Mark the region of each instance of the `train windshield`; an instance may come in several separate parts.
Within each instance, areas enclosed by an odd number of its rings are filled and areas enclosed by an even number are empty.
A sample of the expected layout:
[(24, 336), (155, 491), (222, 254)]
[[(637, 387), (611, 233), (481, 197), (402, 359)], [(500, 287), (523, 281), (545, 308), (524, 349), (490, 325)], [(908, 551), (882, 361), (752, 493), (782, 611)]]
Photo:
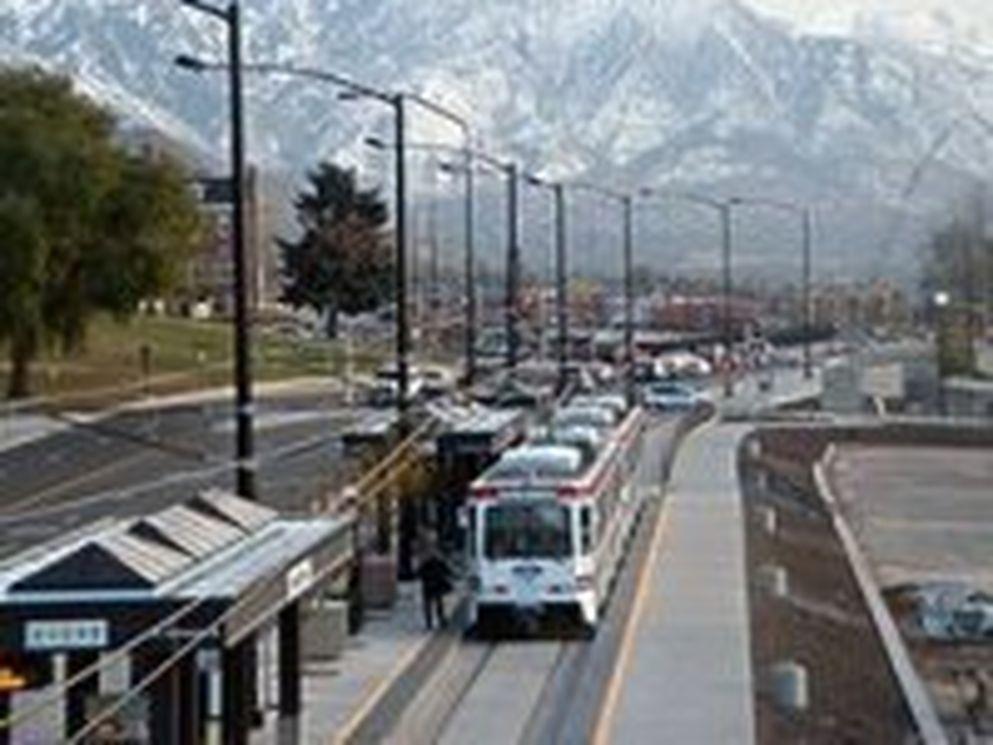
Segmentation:
[(562, 558), (571, 554), (570, 514), (568, 508), (552, 501), (507, 503), (490, 507), (486, 510), (485, 523), (485, 556), (489, 559), (532, 558)]

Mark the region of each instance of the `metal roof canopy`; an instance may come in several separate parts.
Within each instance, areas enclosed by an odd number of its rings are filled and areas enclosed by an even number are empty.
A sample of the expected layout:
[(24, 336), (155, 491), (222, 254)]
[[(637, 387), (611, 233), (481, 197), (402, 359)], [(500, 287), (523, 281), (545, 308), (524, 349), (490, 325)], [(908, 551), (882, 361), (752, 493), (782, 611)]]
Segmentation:
[(339, 518), (285, 519), (272, 510), (223, 492), (209, 490), (164, 511), (138, 518), (105, 520), (80, 531), (29, 550), (0, 566), (0, 648), (51, 652), (115, 647), (194, 600), (201, 605), (180, 623), (185, 632), (207, 627), (226, 612), (220, 635), (223, 645), (231, 646), (274, 617), (283, 608), (350, 564), (352, 554), (350, 522)]
[(443, 461), (469, 455), (495, 456), (521, 438), (524, 434), (525, 418), (522, 412), (513, 410), (484, 410), (456, 423), (437, 437), (437, 449), (439, 456)]

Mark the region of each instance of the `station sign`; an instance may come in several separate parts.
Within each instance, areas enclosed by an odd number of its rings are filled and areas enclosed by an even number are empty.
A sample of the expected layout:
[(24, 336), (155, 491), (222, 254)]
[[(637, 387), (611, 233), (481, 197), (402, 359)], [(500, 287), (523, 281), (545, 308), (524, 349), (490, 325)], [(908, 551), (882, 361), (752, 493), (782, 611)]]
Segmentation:
[(101, 649), (109, 646), (109, 623), (103, 619), (82, 619), (78, 620), (40, 621), (27, 621), (24, 630), (24, 649), (31, 651)]

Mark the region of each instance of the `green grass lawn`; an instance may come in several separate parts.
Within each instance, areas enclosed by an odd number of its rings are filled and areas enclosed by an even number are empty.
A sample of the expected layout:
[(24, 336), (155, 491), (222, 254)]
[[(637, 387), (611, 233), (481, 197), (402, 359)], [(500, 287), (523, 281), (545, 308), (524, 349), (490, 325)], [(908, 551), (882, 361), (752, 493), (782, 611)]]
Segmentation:
[[(84, 348), (68, 356), (53, 352), (40, 356), (33, 369), (33, 394), (39, 396), (84, 395), (90, 392), (111, 389), (110, 398), (128, 397), (143, 391), (146, 379), (142, 361), (142, 347), (149, 347), (149, 388), (156, 393), (180, 392), (228, 384), (231, 379), (233, 348), (231, 323), (223, 321), (195, 321), (187, 319), (139, 316), (122, 325), (104, 317), (97, 320), (89, 327)], [(300, 340), (256, 332), (253, 339), (253, 364), (256, 381), (273, 381), (302, 376), (335, 376), (343, 373), (344, 349), (339, 342)], [(354, 364), (357, 371), (371, 367), (383, 359), (383, 350), (356, 350)], [(0, 384), (5, 392), (9, 369), (4, 348), (0, 347)]]

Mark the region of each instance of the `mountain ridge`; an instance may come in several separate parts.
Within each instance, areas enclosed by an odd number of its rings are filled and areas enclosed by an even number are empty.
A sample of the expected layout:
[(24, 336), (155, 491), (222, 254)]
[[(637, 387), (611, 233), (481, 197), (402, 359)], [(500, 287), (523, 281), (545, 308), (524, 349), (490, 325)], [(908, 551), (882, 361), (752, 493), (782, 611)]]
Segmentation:
[[(913, 170), (953, 120), (983, 115), (993, 89), (969, 62), (950, 59), (889, 36), (870, 44), (863, 38), (810, 34), (734, 0), (566, 0), (483, 2), (476, 0), (438, 0), (430, 5), (406, 0), (275, 0), (245, 3), (247, 58), (332, 68), (379, 85), (394, 83), (423, 92), (470, 116), (485, 147), (519, 158), (531, 169), (554, 177), (604, 179), (623, 187), (666, 183), (718, 193), (765, 194), (833, 204), (852, 198), (855, 204), (823, 220), (823, 270), (841, 271), (856, 258), (859, 273), (907, 272), (907, 259), (951, 191), (959, 191), (992, 163), (981, 127), (969, 124), (947, 142), (928, 177), (920, 180), (914, 206), (922, 213), (901, 221), (896, 240), (889, 235)], [(181, 51), (208, 57), (224, 53), (219, 28), (176, 3), (88, 0), (13, 3), (7, 0), (0, 10), (0, 42), (4, 57), (33, 60), (76, 75), (98, 97), (203, 149), (217, 148), (227, 137), (223, 84), (174, 69), (170, 60)], [(390, 135), (388, 113), (370, 105), (341, 105), (331, 89), (285, 78), (251, 79), (248, 88), (251, 155), (268, 166), (298, 172), (322, 156), (362, 165), (385, 178), (384, 159), (361, 144), (366, 134)], [(672, 243), (712, 240), (698, 213), (679, 209), (675, 219), (645, 218), (644, 230), (662, 256), (673, 257)], [(789, 241), (792, 229), (780, 216), (743, 217), (742, 264), (759, 266), (767, 244)], [(437, 118), (418, 112), (411, 117), (412, 139), (458, 143), (457, 133)], [(883, 255), (886, 241), (897, 245), (893, 255)]]

